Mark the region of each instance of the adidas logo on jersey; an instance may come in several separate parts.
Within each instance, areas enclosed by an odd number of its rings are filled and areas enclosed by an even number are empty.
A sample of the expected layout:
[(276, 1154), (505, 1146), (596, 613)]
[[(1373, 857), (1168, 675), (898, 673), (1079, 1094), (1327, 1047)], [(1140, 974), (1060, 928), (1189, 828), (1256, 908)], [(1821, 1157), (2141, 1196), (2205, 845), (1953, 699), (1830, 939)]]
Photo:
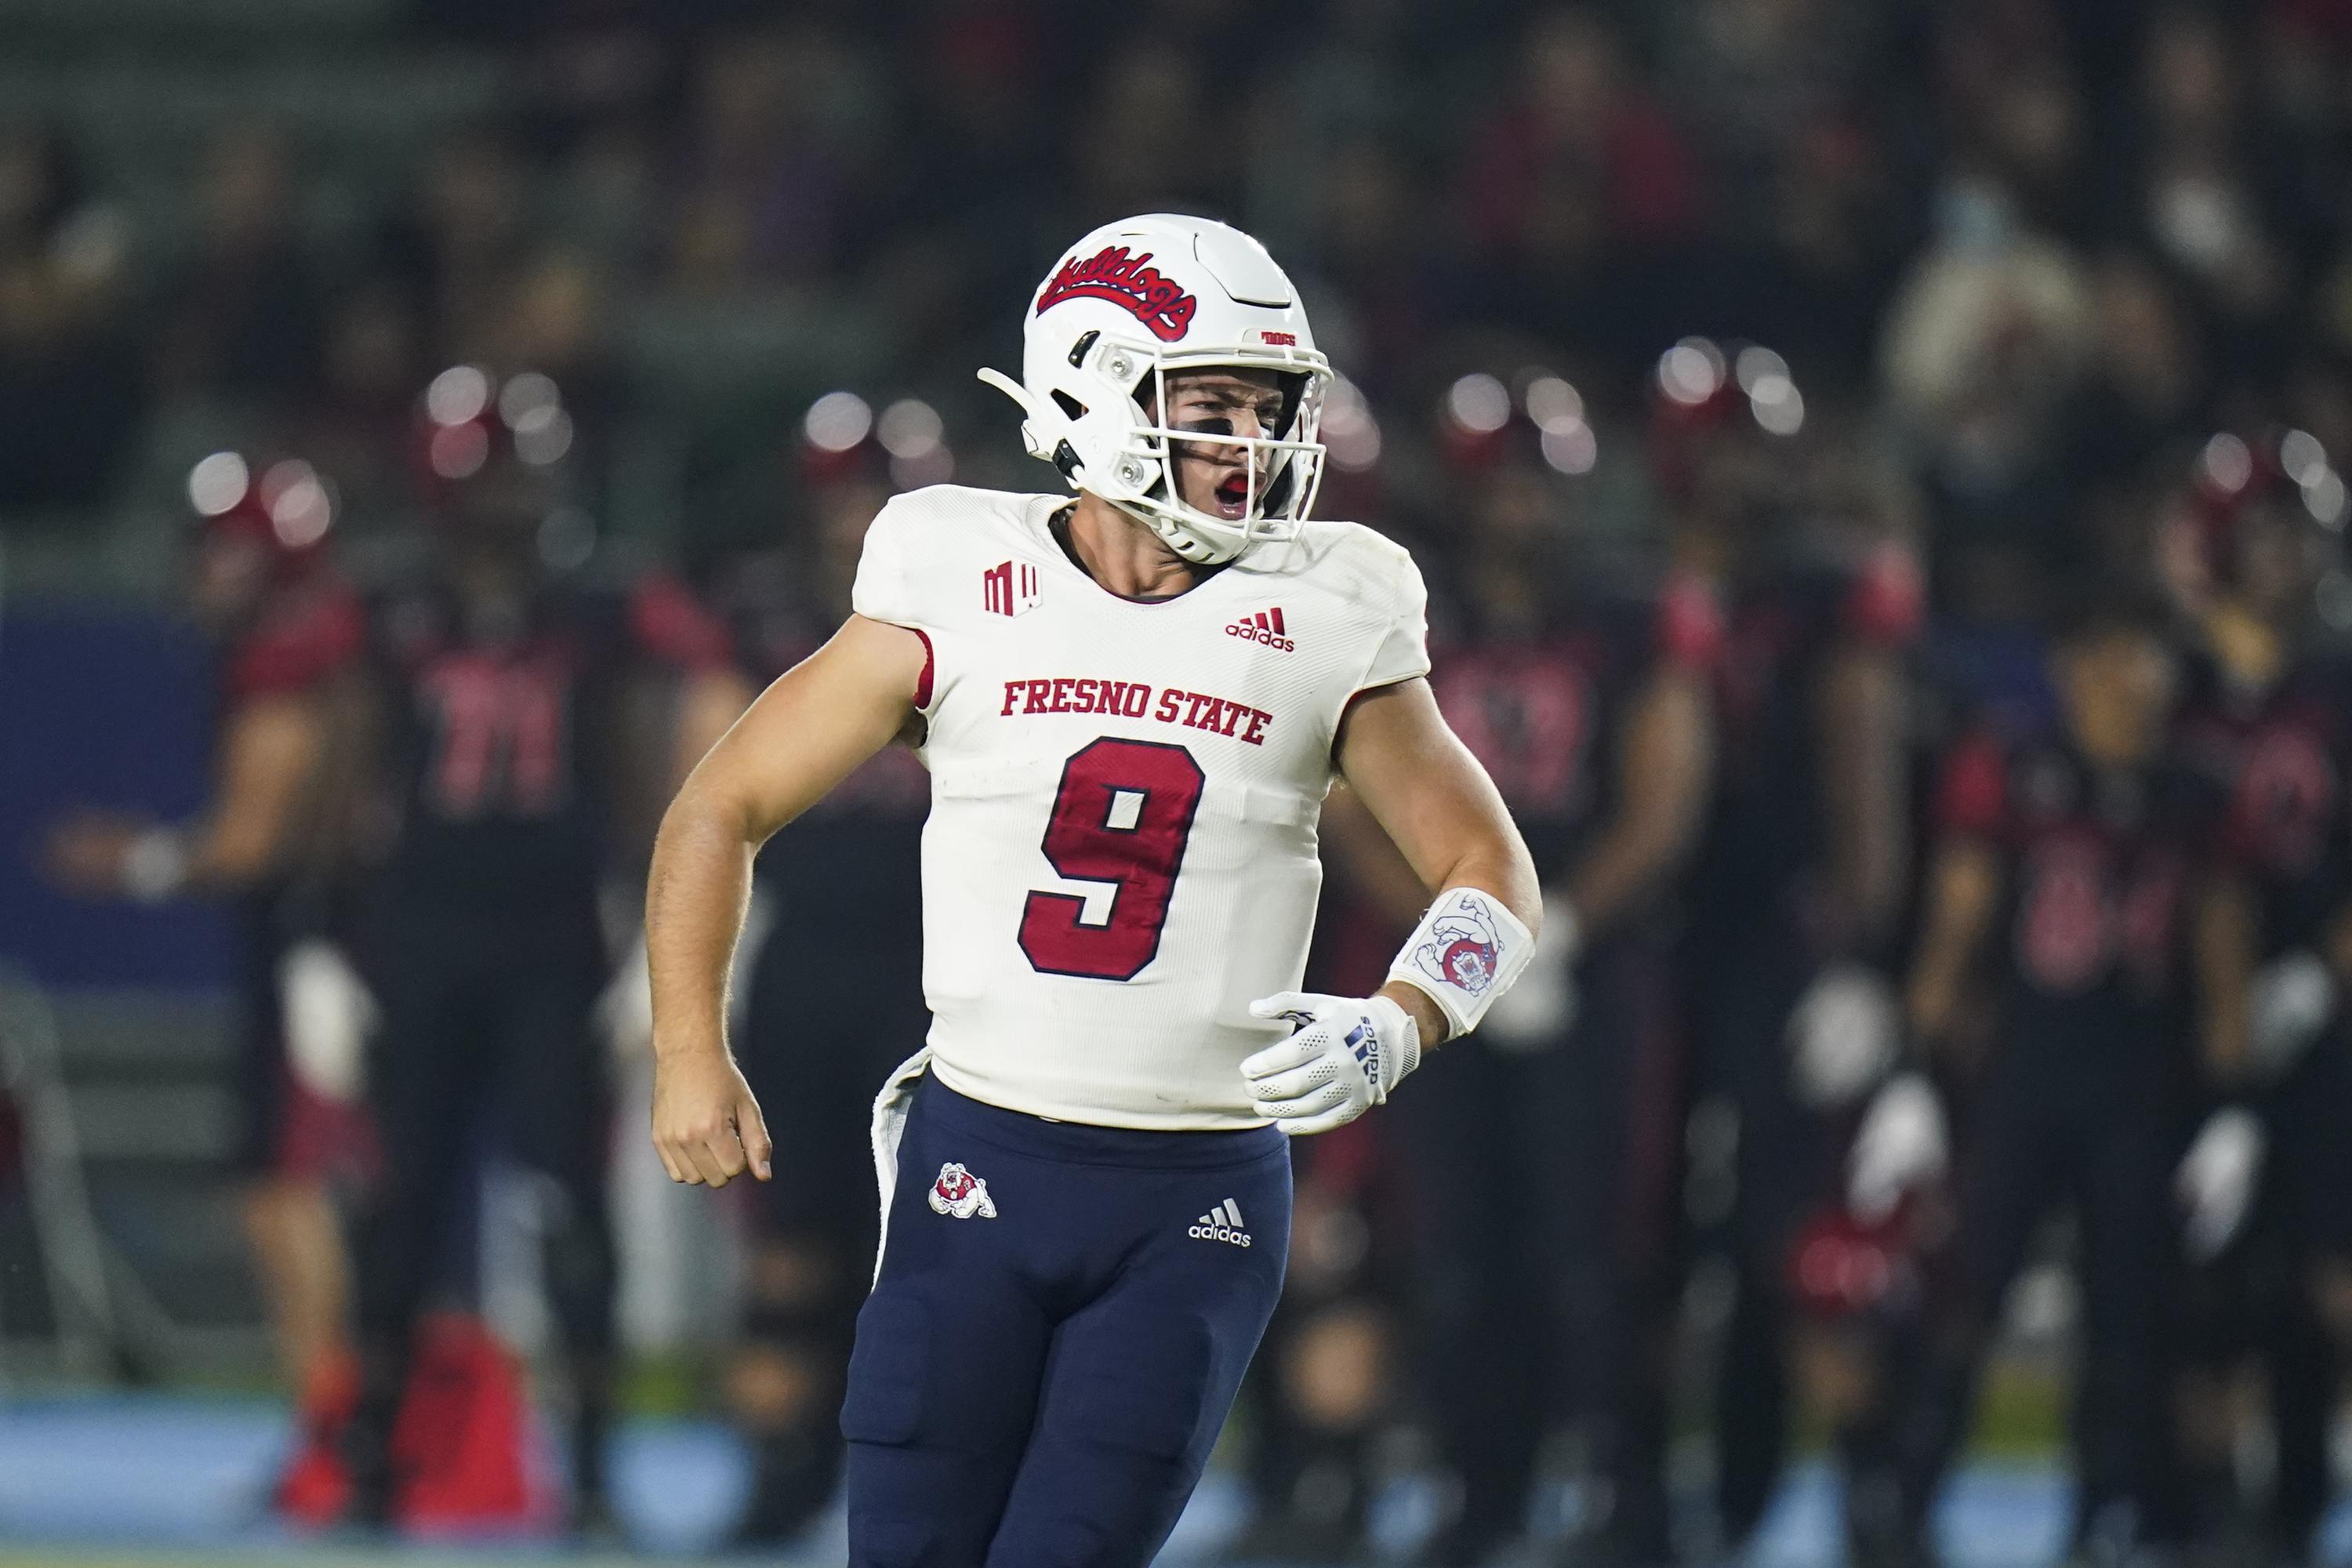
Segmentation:
[(1252, 1237), (1241, 1228), (1244, 1223), (1236, 1204), (1229, 1197), (1218, 1207), (1204, 1215), (1188, 1229), (1188, 1236), (1196, 1239), (1208, 1239), (1236, 1245), (1245, 1248), (1252, 1246)]
[(1282, 609), (1277, 606), (1237, 620), (1224, 628), (1227, 635), (1255, 642), (1279, 651), (1295, 650), (1295, 641), (1287, 636)]
[(986, 612), (1014, 617), (1038, 605), (1042, 596), (1038, 569), (1034, 564), (1009, 560), (983, 572), (983, 605)]

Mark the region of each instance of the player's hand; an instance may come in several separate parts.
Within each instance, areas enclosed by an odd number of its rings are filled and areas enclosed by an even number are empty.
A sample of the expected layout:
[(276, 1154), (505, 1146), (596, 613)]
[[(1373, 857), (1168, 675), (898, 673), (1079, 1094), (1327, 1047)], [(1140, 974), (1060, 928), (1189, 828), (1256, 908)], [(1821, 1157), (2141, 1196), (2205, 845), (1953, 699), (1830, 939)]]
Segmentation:
[(1290, 1020), (1294, 1034), (1243, 1061), (1240, 1071), (1258, 1109), (1291, 1135), (1315, 1134), (1343, 1125), (1385, 1100), (1394, 1086), (1420, 1062), (1419, 1026), (1402, 1005), (1383, 995), (1353, 999), (1288, 991), (1251, 1003), (1253, 1017)]
[(748, 1170), (761, 1181), (771, 1179), (772, 1145), (757, 1101), (736, 1063), (721, 1049), (657, 1054), (651, 1122), (655, 1146), (670, 1177), (677, 1182), (721, 1187)]
[(118, 897), (121, 890), (124, 863), (134, 843), (149, 825), (120, 813), (80, 812), (55, 825), (47, 837), (43, 862), (47, 878), (57, 886), (78, 896), (92, 898)]
[(1948, 1161), (1948, 1138), (1939, 1096), (1927, 1079), (1918, 1073), (1904, 1073), (1887, 1081), (1871, 1102), (1857, 1132), (1848, 1163), (1848, 1205), (1856, 1218), (1873, 1225), (1891, 1215), (1912, 1187), (1943, 1174)]
[(1787, 1031), (1792, 1087), (1800, 1102), (1820, 1110), (1850, 1106), (1883, 1078), (1895, 1056), (1901, 1018), (1893, 991), (1882, 975), (1859, 963), (1838, 963), (1824, 970), (1807, 989), (1790, 1016)]
[(1492, 1002), (1479, 1026), (1478, 1035), (1490, 1047), (1510, 1052), (1532, 1052), (1558, 1046), (1573, 1026), (1580, 1011), (1575, 968), (1580, 951), (1580, 924), (1576, 910), (1562, 896), (1546, 895), (1542, 922), (1528, 966), (1510, 987)]
[(2218, 1257), (2238, 1235), (2249, 1214), (2266, 1152), (2267, 1136), (2258, 1117), (2242, 1105), (2217, 1110), (2205, 1122), (2175, 1174), (2175, 1194), (2186, 1215), (2183, 1240), (2189, 1258), (2201, 1265)]
[(2282, 954), (2263, 966), (2252, 978), (2250, 1001), (2252, 1064), (2256, 1076), (2268, 1082), (2284, 1075), (2324, 1030), (2335, 1011), (2337, 999), (2335, 979), (2325, 961), (2305, 948)]

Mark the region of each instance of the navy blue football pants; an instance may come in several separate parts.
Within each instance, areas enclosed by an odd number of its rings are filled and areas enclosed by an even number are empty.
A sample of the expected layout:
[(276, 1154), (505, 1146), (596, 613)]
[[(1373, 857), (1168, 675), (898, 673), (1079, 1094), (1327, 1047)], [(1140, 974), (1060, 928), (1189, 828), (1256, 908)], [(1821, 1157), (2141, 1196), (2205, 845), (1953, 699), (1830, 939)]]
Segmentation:
[[(1158, 1552), (1193, 1489), (1281, 1290), (1288, 1242), (1292, 1184), (1286, 1140), (1277, 1128), (1205, 1132), (1149, 1132), (1053, 1121), (980, 1104), (927, 1078), (919, 1087), (901, 1142), (880, 1276), (859, 1317), (841, 1425), (848, 1442), (848, 1526), (852, 1568), (1141, 1568)], [(993, 1218), (971, 1203), (971, 1188), (942, 1168), (953, 1163), (983, 1185)]]

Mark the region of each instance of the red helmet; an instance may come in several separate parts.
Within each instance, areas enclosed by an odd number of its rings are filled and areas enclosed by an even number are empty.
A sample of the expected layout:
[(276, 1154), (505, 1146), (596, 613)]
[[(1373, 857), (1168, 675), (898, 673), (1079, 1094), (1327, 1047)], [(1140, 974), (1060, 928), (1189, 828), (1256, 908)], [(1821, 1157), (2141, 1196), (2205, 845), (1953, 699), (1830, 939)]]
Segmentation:
[(2226, 431), (2212, 434), (2200, 449), (2189, 484), (2189, 497), (2207, 569), (2216, 582), (2233, 582), (2238, 569), (2238, 552), (2247, 519), (2260, 509), (2275, 507), (2332, 534), (2341, 535), (2352, 505), (2345, 480), (2316, 437), (2305, 431), (2294, 429), (2246, 437)]
[(1693, 336), (1681, 339), (1661, 355), (1650, 382), (1648, 451), (1656, 483), (1670, 495), (1687, 498), (1697, 480), (1703, 458), (1715, 443), (1750, 429), (1777, 438), (1794, 436), (1806, 418), (1804, 401), (1781, 354), (1755, 342), (1720, 345), (1707, 337)]
[(799, 423), (799, 461), (803, 476), (813, 488), (856, 480), (883, 480), (900, 491), (949, 481), (956, 470), (942, 416), (929, 402), (915, 396), (898, 397), (879, 408), (855, 390), (828, 391), (813, 403)]
[(207, 543), (250, 545), (265, 552), (271, 577), (282, 580), (306, 572), (319, 558), (335, 518), (336, 498), (330, 483), (305, 460), (289, 457), (272, 463), (257, 474), (246, 457), (235, 451), (218, 451), (200, 460), (190, 470), (186, 491)]
[(1440, 401), (1437, 421), (1440, 454), (1457, 473), (1475, 477), (1517, 458), (1538, 463), (1563, 476), (1589, 473), (1598, 458), (1598, 440), (1580, 392), (1561, 375), (1538, 365), (1521, 369), (1508, 383), (1484, 371), (1468, 373), (1452, 381)]
[(499, 380), (483, 366), (458, 363), (436, 375), (420, 396), (417, 408), (416, 460), (428, 492), (444, 498), (476, 478), (513, 466), (553, 478), (572, 450), (575, 430), (557, 384), (550, 376), (530, 370)]

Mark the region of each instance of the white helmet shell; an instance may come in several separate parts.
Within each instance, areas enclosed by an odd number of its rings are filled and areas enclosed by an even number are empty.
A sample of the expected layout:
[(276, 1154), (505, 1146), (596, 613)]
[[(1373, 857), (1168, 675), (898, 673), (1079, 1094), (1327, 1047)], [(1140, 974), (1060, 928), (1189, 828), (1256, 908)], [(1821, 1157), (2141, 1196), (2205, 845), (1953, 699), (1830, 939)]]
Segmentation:
[[(1020, 384), (992, 369), (979, 374), (1022, 406), (1024, 437), (1030, 454), (1055, 465), (1073, 489), (1093, 493), (1147, 523), (1180, 557), (1202, 564), (1231, 560), (1255, 541), (1295, 535), (1319, 487), (1326, 448), (1316, 439), (1331, 371), (1315, 344), (1295, 287), (1257, 240), (1230, 226), (1209, 219), (1165, 214), (1134, 217), (1094, 230), (1065, 254), (1034, 295), (1025, 325), (1024, 374)], [(1167, 375), (1217, 365), (1277, 372), (1286, 393), (1281, 427), (1269, 438), (1170, 429), (1164, 424)], [(1193, 508), (1177, 495), (1171, 470), (1176, 440), (1235, 447), (1248, 459), (1249, 489), (1238, 521)]]

